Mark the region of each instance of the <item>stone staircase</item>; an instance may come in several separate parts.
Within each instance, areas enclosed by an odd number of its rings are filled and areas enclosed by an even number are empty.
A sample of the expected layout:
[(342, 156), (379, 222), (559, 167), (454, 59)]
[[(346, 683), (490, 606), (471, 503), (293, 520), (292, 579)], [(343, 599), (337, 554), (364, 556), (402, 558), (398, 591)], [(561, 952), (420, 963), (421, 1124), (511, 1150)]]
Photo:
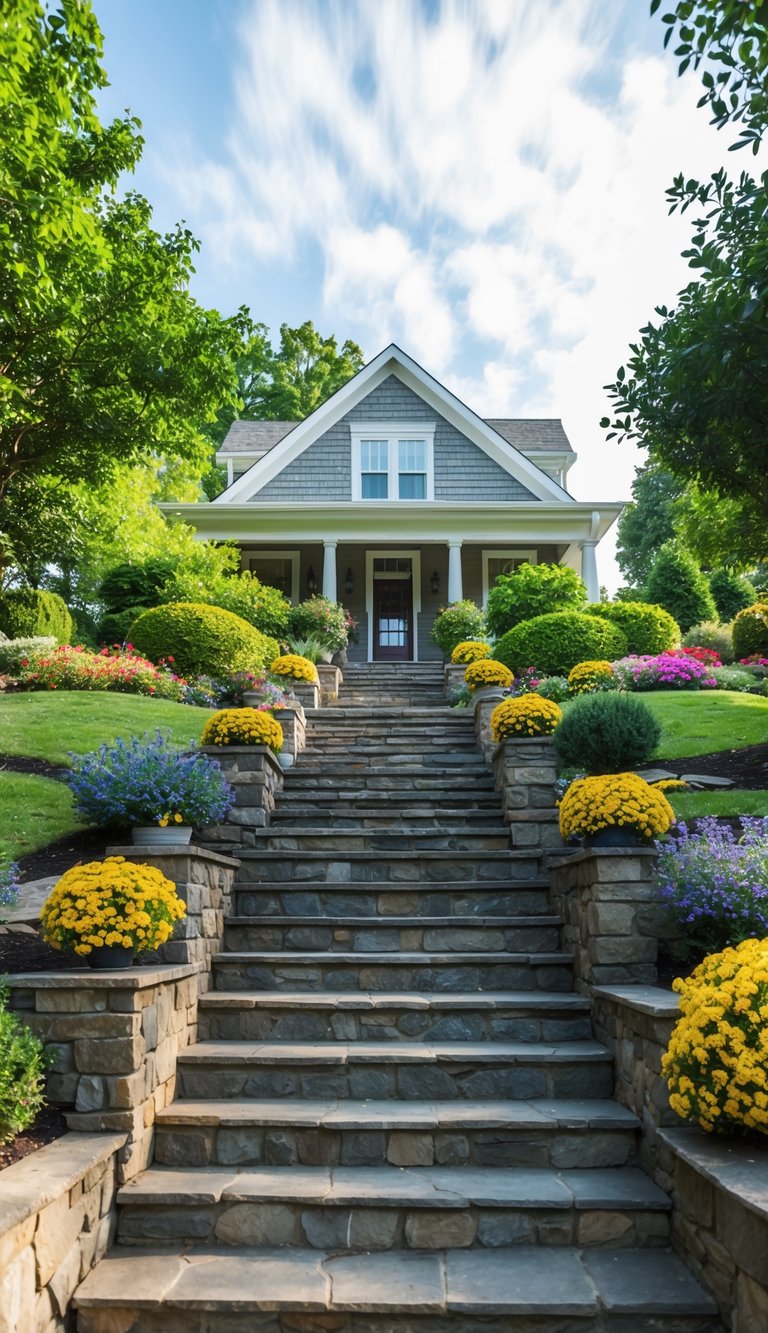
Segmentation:
[(79, 1333), (322, 1333), (469, 1333), (710, 1333), (719, 1328), (713, 1303), (668, 1249), (670, 1201), (635, 1164), (636, 1119), (612, 1098), (613, 1070), (609, 1052), (592, 1038), (589, 1001), (572, 991), (571, 960), (559, 949), (559, 924), (548, 908), (546, 868), (536, 851), (512, 851), (488, 768), (476, 748), (471, 715), (444, 709), (434, 669), (410, 667), (399, 681), (394, 667), (348, 669), (340, 707), (310, 714), (307, 748), (287, 776), (274, 821), (242, 856), (223, 952), (214, 959), (214, 989), (200, 999), (199, 1041), (179, 1056), (177, 1099), (157, 1116), (155, 1165), (119, 1191), (118, 1244), (79, 1288)]

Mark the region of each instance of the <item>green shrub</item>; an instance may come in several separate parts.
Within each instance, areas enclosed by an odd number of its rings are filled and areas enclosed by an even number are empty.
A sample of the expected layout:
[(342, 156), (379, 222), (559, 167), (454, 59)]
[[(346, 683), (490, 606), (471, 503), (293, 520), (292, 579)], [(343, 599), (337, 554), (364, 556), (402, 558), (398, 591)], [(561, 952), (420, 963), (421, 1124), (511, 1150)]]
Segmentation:
[(0, 1144), (5, 1143), (32, 1124), (44, 1103), (43, 1076), (48, 1063), (42, 1041), (7, 1008), (8, 990), (4, 986), (0, 988)]
[(667, 610), (685, 633), (694, 623), (716, 618), (716, 606), (707, 579), (692, 556), (672, 542), (667, 542), (661, 547), (651, 568), (645, 590), (646, 601), (655, 603)]
[(486, 615), (488, 630), (495, 638), (499, 638), (516, 625), (543, 614), (570, 610), (581, 611), (587, 602), (586, 588), (581, 578), (569, 567), (551, 563), (532, 565), (525, 562), (514, 573), (498, 575), (489, 594)]
[(718, 689), (739, 692), (763, 694), (763, 680), (745, 668), (732, 666), (723, 666), (712, 669), (712, 674), (716, 680)]
[(709, 582), (719, 618), (723, 622), (730, 622), (742, 610), (754, 604), (759, 599), (754, 586), (746, 577), (734, 574), (724, 569), (719, 569), (710, 574)]
[(626, 772), (646, 764), (653, 756), (661, 736), (660, 724), (646, 703), (631, 694), (597, 693), (579, 697), (567, 708), (553, 738), (561, 768), (578, 769), (590, 775), (596, 775)]
[(733, 621), (732, 629), (734, 657), (739, 660), (754, 655), (768, 657), (768, 601), (762, 601), (740, 611)]
[(103, 602), (108, 613), (123, 613), (140, 607), (147, 608), (161, 604), (165, 600), (162, 589), (174, 571), (172, 561), (159, 558), (151, 558), (141, 563), (124, 562), (111, 569), (103, 579), (98, 590), (99, 599)]
[(430, 640), (440, 648), (445, 658), (449, 660), (454, 647), (466, 640), (483, 640), (486, 636), (486, 622), (482, 610), (471, 600), (465, 599), (440, 610), (430, 630)]
[(110, 612), (103, 616), (99, 624), (98, 640), (100, 644), (105, 645), (122, 644), (130, 641), (130, 631), (134, 623), (144, 610), (150, 609), (147, 605), (138, 604), (121, 611)]
[(53, 637), (59, 645), (71, 643), (74, 632), (74, 621), (64, 601), (58, 594), (43, 590), (25, 588), (9, 590), (0, 597), (0, 630), (10, 638), (37, 637)]
[(305, 601), (290, 609), (288, 616), (288, 637), (293, 641), (316, 638), (330, 651), (337, 652), (347, 647), (352, 620), (342, 605), (320, 595), (314, 595)]
[(284, 638), (288, 628), (290, 601), (278, 590), (264, 584), (249, 570), (227, 575), (222, 573), (211, 575), (178, 569), (165, 586), (165, 601), (215, 605), (241, 618), (262, 632), (277, 639)]
[(708, 621), (691, 627), (682, 638), (682, 647), (704, 647), (716, 652), (724, 664), (732, 662), (734, 657), (732, 630), (730, 625), (721, 624), (716, 621)]
[(36, 636), (36, 637), (0, 640), (0, 673), (11, 675), (18, 675), (21, 669), (22, 662), (37, 654), (46, 654), (56, 647), (56, 640), (51, 636)]
[(605, 617), (625, 634), (629, 654), (656, 655), (680, 645), (680, 629), (676, 621), (662, 606), (642, 602), (625, 600), (616, 602), (592, 603), (586, 609), (588, 614)]
[(575, 612), (559, 612), (540, 616), (519, 625), (506, 633), (495, 646), (494, 656), (517, 673), (530, 666), (547, 675), (567, 675), (571, 668), (584, 660), (599, 659), (613, 660), (627, 654), (627, 645), (624, 633), (609, 621), (601, 617)]
[(533, 692), (558, 704), (565, 702), (569, 697), (569, 690), (567, 676), (547, 676), (540, 680)]
[(278, 654), (279, 646), (275, 640), (263, 634), (243, 619), (219, 607), (194, 603), (172, 603), (142, 612), (130, 628), (129, 637), (135, 648), (153, 662), (172, 657), (175, 669), (180, 675), (209, 675), (218, 679), (241, 669), (261, 674)]

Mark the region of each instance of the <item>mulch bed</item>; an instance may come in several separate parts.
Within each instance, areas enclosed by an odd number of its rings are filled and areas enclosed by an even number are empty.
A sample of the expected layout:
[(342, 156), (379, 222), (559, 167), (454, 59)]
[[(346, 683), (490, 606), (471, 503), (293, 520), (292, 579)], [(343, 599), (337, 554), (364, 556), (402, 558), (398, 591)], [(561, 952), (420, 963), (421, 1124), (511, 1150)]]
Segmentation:
[(0, 934), (0, 977), (10, 973), (44, 972), (87, 968), (87, 962), (68, 952), (54, 949), (47, 945), (36, 932), (10, 930), (6, 933)]
[(68, 770), (67, 765), (60, 765), (41, 759), (22, 756), (13, 756), (0, 753), (0, 769), (27, 775), (40, 776), (61, 781)]
[(67, 1125), (63, 1112), (55, 1107), (47, 1106), (41, 1111), (32, 1125), (8, 1143), (0, 1147), (0, 1171), (57, 1139), (67, 1132)]
[(20, 867), (22, 880), (39, 879), (60, 874), (79, 862), (101, 859), (105, 856), (106, 847), (130, 840), (129, 834), (125, 830), (90, 828), (63, 837), (34, 852), (29, 853), (19, 858), (18, 863)]
[(768, 742), (757, 745), (731, 750), (721, 751), (680, 759), (654, 761), (655, 765), (682, 773), (699, 774), (732, 779), (737, 788), (748, 790), (758, 790), (768, 787)]

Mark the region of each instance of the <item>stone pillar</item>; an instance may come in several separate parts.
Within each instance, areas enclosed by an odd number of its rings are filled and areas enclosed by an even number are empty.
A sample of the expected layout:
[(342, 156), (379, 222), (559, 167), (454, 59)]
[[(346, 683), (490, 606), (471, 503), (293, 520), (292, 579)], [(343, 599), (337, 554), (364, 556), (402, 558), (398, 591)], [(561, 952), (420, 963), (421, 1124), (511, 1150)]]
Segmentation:
[(342, 673), (339, 667), (328, 663), (318, 663), (317, 668), (320, 684), (320, 697), (322, 705), (336, 704), (338, 700), (339, 689), (343, 679)]
[[(296, 700), (292, 706), (281, 708), (267, 709), (280, 725), (283, 731), (283, 752), (287, 752), (295, 759), (297, 755), (305, 746), (305, 715), (302, 705)], [(254, 707), (263, 702), (262, 696), (255, 692), (244, 692), (244, 706)]]
[(306, 681), (295, 681), (293, 685), (293, 693), (303, 709), (315, 709), (320, 707), (321, 701), (320, 688), (319, 683), (314, 683)]
[(466, 669), (466, 665), (447, 663), (444, 668), (444, 685), (447, 697), (450, 697), (451, 693), (461, 688), (465, 683), (464, 677)]
[(219, 762), (227, 780), (235, 790), (236, 802), (223, 822), (203, 830), (207, 842), (214, 841), (223, 845), (256, 845), (253, 830), (268, 825), (275, 805), (275, 794), (283, 786), (283, 772), (275, 755), (267, 746), (203, 746), (202, 751)]
[(324, 597), (333, 602), (337, 600), (336, 541), (324, 540), (322, 591)]
[(462, 542), (458, 540), (448, 542), (448, 585), (447, 596), (449, 604), (463, 600), (463, 589), (461, 555)]
[(562, 854), (564, 846), (559, 830), (559, 819), (555, 801), (556, 759), (551, 736), (508, 738), (493, 749), (492, 760), (496, 786), (501, 791), (504, 820), (510, 825), (510, 839), (512, 847), (535, 849), (548, 854)]
[(474, 693), (473, 705), (475, 734), (482, 748), (486, 761), (490, 761), (496, 748), (496, 743), (492, 740), (490, 721), (493, 711), (503, 701), (504, 696), (500, 687), (480, 687)]
[(596, 558), (596, 541), (584, 541), (581, 546), (582, 556), (582, 565), (581, 576), (586, 586), (587, 595), (589, 602), (598, 602), (600, 594)]

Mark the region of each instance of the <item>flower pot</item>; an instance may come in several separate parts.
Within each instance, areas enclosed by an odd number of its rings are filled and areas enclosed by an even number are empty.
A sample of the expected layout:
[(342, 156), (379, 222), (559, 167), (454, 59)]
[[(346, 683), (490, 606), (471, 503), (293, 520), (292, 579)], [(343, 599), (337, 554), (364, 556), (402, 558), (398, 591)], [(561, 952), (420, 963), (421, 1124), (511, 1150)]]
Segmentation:
[(93, 969), (114, 970), (129, 968), (133, 965), (134, 951), (132, 946), (106, 946), (95, 948), (85, 956), (88, 966)]
[(289, 751), (279, 751), (276, 757), (280, 766), (284, 770), (288, 770), (294, 765), (295, 759), (294, 755)]
[(616, 847), (635, 847), (642, 844), (643, 840), (634, 828), (623, 826), (608, 826), (591, 835), (584, 837), (584, 846), (588, 848)]
[(332, 664), (339, 667), (347, 666), (348, 660), (347, 648), (342, 648), (333, 654), (331, 660)]
[(190, 844), (192, 833), (192, 826), (172, 824), (164, 827), (158, 825), (140, 826), (134, 826), (131, 830), (133, 844), (137, 846), (184, 846)]

